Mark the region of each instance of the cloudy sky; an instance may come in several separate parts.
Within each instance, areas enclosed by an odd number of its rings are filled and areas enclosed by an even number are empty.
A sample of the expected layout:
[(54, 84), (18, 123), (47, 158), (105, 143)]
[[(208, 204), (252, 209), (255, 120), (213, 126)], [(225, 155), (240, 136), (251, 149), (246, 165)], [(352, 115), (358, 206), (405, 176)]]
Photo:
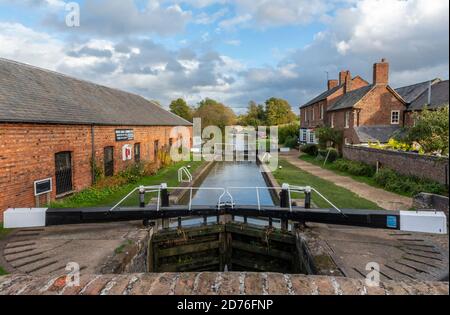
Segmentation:
[(372, 78), (372, 64), (383, 57), (391, 62), (391, 86), (397, 87), (439, 77), (447, 79), (449, 75), (449, 0), (194, 0), (79, 0), (80, 12), (80, 27), (66, 26), (67, 2), (60, 0), (0, 0), (0, 57), (16, 60), (136, 93), (167, 106), (173, 98), (183, 97), (194, 106), (201, 98), (211, 97), (233, 107), (238, 112), (242, 111), (250, 100), (261, 102), (272, 96), (286, 98), (294, 108), (325, 89), (327, 74), (336, 79), (338, 71), (349, 69), (354, 75), (359, 74), (370, 82)]

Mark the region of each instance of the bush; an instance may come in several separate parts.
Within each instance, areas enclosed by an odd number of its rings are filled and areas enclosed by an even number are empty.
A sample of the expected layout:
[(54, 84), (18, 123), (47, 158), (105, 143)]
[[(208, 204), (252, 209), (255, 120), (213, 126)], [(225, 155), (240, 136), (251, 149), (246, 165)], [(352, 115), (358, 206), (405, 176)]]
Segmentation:
[[(279, 142), (279, 144), (283, 144), (287, 146), (292, 148), (293, 147), (297, 144), (297, 142), (299, 135), (300, 125), (297, 123), (293, 123), (279, 128), (278, 136)], [(287, 142), (293, 143), (295, 138), (295, 145), (291, 147), (287, 145)]]
[(340, 159), (335, 161), (334, 165), (336, 169), (343, 172), (347, 172), (353, 175), (358, 176), (364, 176), (371, 177), (375, 174), (376, 170), (375, 167), (363, 163), (342, 159)]
[(338, 159), (339, 155), (337, 150), (333, 148), (328, 148), (330, 149), (323, 150), (319, 150), (319, 155), (323, 157), (323, 158), (327, 158), (328, 155), (328, 159), (327, 162), (333, 163), (334, 162)]
[(318, 146), (314, 144), (307, 144), (302, 146), (301, 146), (300, 150), (305, 153), (311, 156), (317, 156), (318, 154)]
[(424, 179), (412, 176), (407, 176), (398, 174), (394, 171), (389, 169), (381, 169), (374, 177), (376, 183), (381, 186), (387, 190), (398, 193), (405, 194), (412, 196), (416, 195), (422, 192), (437, 194), (447, 194), (445, 187), (439, 183)]
[(298, 143), (298, 139), (297, 137), (293, 137), (289, 136), (290, 137), (287, 137), (284, 143), (285, 146), (290, 148), (294, 148), (296, 147)]

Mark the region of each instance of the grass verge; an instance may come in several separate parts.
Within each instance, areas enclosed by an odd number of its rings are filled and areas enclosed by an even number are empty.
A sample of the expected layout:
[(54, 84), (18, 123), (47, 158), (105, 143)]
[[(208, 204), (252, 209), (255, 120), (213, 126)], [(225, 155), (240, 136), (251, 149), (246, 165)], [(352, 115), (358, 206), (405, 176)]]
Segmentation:
[[(316, 187), (322, 194), (339, 208), (368, 209), (382, 209), (378, 205), (366, 199), (360, 197), (351, 191), (333, 184), (333, 183), (308, 173), (296, 167), (285, 160), (281, 159), (279, 164), (282, 166), (282, 169), (276, 170), (273, 174), (279, 183), (288, 183), (292, 185)], [(319, 208), (330, 208), (329, 204), (316, 194), (313, 193), (313, 201)]]
[[(5, 229), (3, 227), (3, 223), (0, 222), (0, 240), (6, 236), (10, 231), (11, 230)], [(5, 275), (8, 273), (0, 266), (0, 276)]]
[[(158, 185), (162, 183), (167, 183), (169, 187), (175, 187), (179, 186), (178, 179), (178, 169), (183, 166), (192, 165), (190, 170), (193, 174), (204, 162), (179, 162), (159, 170), (157, 174), (153, 176), (142, 177), (135, 182), (119, 186), (113, 187), (100, 188), (92, 187), (75, 194), (62, 200), (56, 201), (51, 203), (51, 208), (69, 208), (92, 207), (105, 207), (112, 206), (119, 201), (131, 191), (135, 188), (142, 185), (149, 186)], [(135, 196), (131, 196), (124, 205), (138, 205), (137, 193)], [(148, 195), (148, 202), (152, 196)]]
[[(324, 160), (319, 160), (312, 156), (304, 154), (299, 157), (299, 159), (312, 164), (331, 171), (341, 176), (349, 177), (359, 182), (361, 182), (376, 188), (382, 189), (401, 196), (412, 197), (417, 194), (411, 190), (411, 186), (403, 187), (398, 184), (405, 183), (410, 183), (416, 190), (419, 184), (415, 184), (415, 180), (410, 178), (406, 176), (402, 176), (402, 179), (397, 180), (397, 185), (388, 185), (384, 186), (376, 181), (375, 177), (359, 175), (354, 175), (342, 170), (338, 170), (335, 163), (328, 163), (324, 165)], [(441, 194), (442, 195), (448, 196), (448, 189), (445, 189), (445, 187), (436, 183), (432, 185), (433, 190), (430, 190), (430, 185), (423, 185), (419, 187), (424, 189), (419, 191)]]

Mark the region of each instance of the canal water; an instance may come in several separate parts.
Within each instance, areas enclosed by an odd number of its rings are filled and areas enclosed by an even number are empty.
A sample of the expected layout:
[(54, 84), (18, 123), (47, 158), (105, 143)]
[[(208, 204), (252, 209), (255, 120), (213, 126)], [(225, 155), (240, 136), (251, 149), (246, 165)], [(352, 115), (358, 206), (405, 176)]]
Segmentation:
[[(257, 205), (258, 201), (256, 189), (243, 189), (247, 187), (260, 187), (264, 189), (259, 189), (259, 198), (261, 206), (273, 206), (274, 204), (269, 191), (266, 187), (265, 181), (259, 167), (255, 162), (244, 161), (242, 162), (228, 162), (216, 163), (199, 188), (228, 188), (236, 205)], [(193, 199), (193, 205), (210, 205), (214, 206), (218, 203), (220, 196), (223, 192), (219, 190), (199, 190)], [(227, 195), (222, 198), (221, 202), (227, 202), (231, 201), (229, 196)]]
[[(259, 167), (256, 162), (246, 161), (241, 162), (217, 162), (203, 181), (199, 188), (208, 188), (204, 190), (200, 189), (195, 194), (192, 201), (192, 205), (197, 206), (201, 205), (212, 206), (216, 206), (223, 192), (222, 188), (227, 188), (233, 199), (235, 205), (258, 206), (258, 193), (259, 195), (259, 201), (261, 206), (274, 206), (274, 202)], [(183, 226), (197, 225), (203, 223), (203, 218), (191, 218), (183, 220)], [(248, 218), (248, 223), (260, 226), (267, 226), (269, 221), (258, 219)], [(231, 202), (230, 196), (224, 195), (220, 202)], [(210, 217), (207, 223), (215, 223), (218, 218)], [(235, 217), (235, 221), (240, 222), (244, 222), (244, 217)], [(280, 226), (279, 222), (274, 221), (274, 227)], [(217, 191), (209, 188), (220, 188)], [(176, 223), (170, 225), (175, 227)], [(255, 187), (259, 187), (258, 192)]]

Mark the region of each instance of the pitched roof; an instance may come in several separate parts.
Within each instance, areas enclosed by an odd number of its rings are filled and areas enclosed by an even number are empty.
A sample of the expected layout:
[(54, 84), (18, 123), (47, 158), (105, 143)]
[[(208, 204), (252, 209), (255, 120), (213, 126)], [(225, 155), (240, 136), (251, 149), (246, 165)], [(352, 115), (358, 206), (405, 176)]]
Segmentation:
[(150, 126), (187, 126), (191, 123), (165, 110), (160, 106), (137, 95), (70, 77), (65, 75), (5, 59), (0, 58), (0, 122), (21, 122), (44, 123), (73, 124), (123, 125)]
[(332, 89), (326, 91), (322, 93), (316, 97), (311, 100), (307, 103), (301, 106), (300, 108), (306, 107), (318, 102), (324, 100), (344, 86), (342, 85), (338, 85), (340, 86), (337, 86)]
[(422, 110), (426, 104), (429, 109), (436, 109), (444, 106), (449, 105), (449, 81), (447, 80), (445, 81), (441, 81), (436, 83), (432, 85), (431, 90), (431, 104), (428, 104), (428, 88), (408, 106), (408, 110), (414, 111), (415, 110)]
[(328, 110), (329, 111), (333, 111), (342, 109), (351, 108), (359, 101), (370, 91), (372, 90), (373, 86), (374, 85), (368, 85), (355, 90), (349, 92), (345, 94), (336, 101)]
[[(430, 81), (425, 81), (427, 82), (423, 82), (407, 86), (401, 87), (396, 89), (396, 92), (404, 99), (407, 104), (411, 103), (419, 97), (428, 89)], [(431, 81), (433, 85), (434, 84), (441, 81), (440, 80), (440, 79), (435, 79)]]
[(388, 125), (383, 125), (381, 126), (363, 126), (355, 127), (355, 130), (360, 142), (364, 143), (373, 142), (387, 143), (393, 136), (395, 134), (401, 132), (400, 126), (394, 125), (396, 126)]

